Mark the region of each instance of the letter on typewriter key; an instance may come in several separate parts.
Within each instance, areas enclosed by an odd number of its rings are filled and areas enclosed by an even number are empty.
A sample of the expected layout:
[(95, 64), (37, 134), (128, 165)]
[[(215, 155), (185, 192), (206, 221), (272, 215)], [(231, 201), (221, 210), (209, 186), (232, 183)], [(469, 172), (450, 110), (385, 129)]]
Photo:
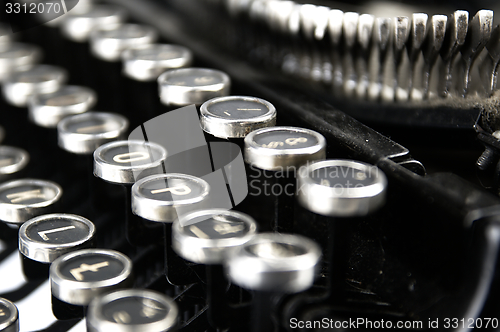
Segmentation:
[[(303, 213), (302, 217), (296, 219), (297, 223), (303, 221), (299, 228), (307, 233), (306, 229), (310, 224), (317, 228), (328, 228), (328, 238), (321, 239), (322, 245), (327, 248), (329, 257), (328, 270), (330, 282), (329, 294), (331, 301), (339, 303), (345, 300), (345, 292), (344, 288), (348, 265), (349, 248), (354, 230), (361, 220), (359, 218), (367, 215), (378, 209), (384, 204), (387, 184), (387, 180), (384, 173), (375, 166), (360, 162), (349, 160), (328, 160), (311, 164), (299, 172), (297, 184), (297, 197), (300, 204), (312, 213)], [(335, 217), (335, 219), (317, 216), (317, 215)]]
[(32, 122), (41, 127), (55, 128), (60, 121), (66, 117), (73, 115), (80, 114), (88, 111), (96, 104), (97, 96), (95, 92), (87, 87), (79, 86), (65, 86), (53, 93), (36, 95), (31, 98), (29, 102), (29, 117)]
[(0, 182), (3, 182), (10, 178), (15, 176), (25, 168), (29, 161), (29, 154), (25, 151), (21, 149), (15, 147), (5, 146), (0, 146)]
[(128, 120), (124, 117), (118, 114), (99, 112), (87, 112), (87, 113), (71, 116), (61, 120), (58, 124), (58, 140), (59, 146), (67, 151), (78, 154), (92, 154), (97, 148), (103, 144), (122, 138), (128, 128)]
[(202, 104), (200, 109), (201, 117), (201, 126), (204, 131), (216, 137), (225, 138), (241, 138), (245, 137), (251, 132), (257, 129), (261, 128), (274, 126), (276, 122), (276, 109), (272, 104), (262, 99), (253, 97), (237, 96), (222, 97), (214, 98)]
[(216, 97), (227, 96), (230, 92), (230, 86), (231, 84), (229, 76), (223, 72), (214, 69), (196, 68), (182, 68), (168, 71), (159, 76), (158, 81), (160, 92), (160, 98), (162, 103), (168, 106), (184, 106), (193, 104), (200, 105), (208, 100)]
[(230, 325), (229, 321), (232, 316), (226, 295), (229, 285), (223, 270), (222, 264), (232, 251), (251, 240), (256, 234), (257, 226), (255, 221), (249, 216), (240, 212), (217, 209), (208, 209), (194, 212), (181, 217), (173, 223), (172, 238), (173, 247), (178, 254), (189, 261), (206, 265), (207, 291), (207, 296), (209, 320), (212, 327), (223, 329)]
[(8, 223), (17, 224), (21, 224), (30, 219), (36, 216), (50, 212), (56, 202), (58, 202), (62, 195), (62, 188), (57, 184), (51, 181), (32, 179), (23, 179), (6, 182), (0, 185), (0, 220)]
[(13, 73), (3, 82), (3, 94), (7, 102), (14, 106), (21, 107), (27, 106), (28, 100), (32, 95), (37, 94), (51, 93), (56, 91), (67, 81), (67, 72), (63, 68), (49, 65), (38, 65), (26, 71)]
[(132, 283), (132, 262), (128, 257), (121, 253), (113, 250), (101, 249), (84, 249), (72, 252), (60, 257), (53, 262), (50, 268), (50, 280), (52, 295), (52, 308), (55, 316), (61, 319), (69, 318), (73, 315), (79, 316), (83, 314), (83, 308), (73, 307), (76, 306), (86, 306), (90, 303), (92, 299), (101, 294), (120, 288), (130, 287)]
[(244, 288), (254, 290), (253, 308), (254, 314), (253, 327), (252, 331), (275, 331), (272, 315), (273, 309), (271, 298), (272, 294), (295, 293), (303, 291), (311, 287), (318, 271), (321, 254), (320, 247), (310, 239), (298, 235), (271, 233), (262, 233), (255, 236), (250, 241), (236, 249), (225, 262), (225, 268), (232, 282)]
[(92, 301), (89, 307), (87, 319), (87, 328), (89, 332), (128, 331), (155, 332), (164, 332), (174, 330), (178, 319), (178, 310), (177, 306), (173, 300), (160, 293), (149, 290), (135, 289), (127, 289), (113, 292), (99, 297)]
[(11, 43), (13, 39), (13, 35), (11, 31), (6, 25), (2, 24), (0, 24), (0, 49), (4, 49), (8, 47)]
[(256, 130), (248, 135), (245, 139), (245, 162), (250, 165), (250, 192), (249, 199), (257, 203), (262, 207), (258, 220), (262, 220), (269, 224), (274, 231), (282, 230), (290, 231), (293, 224), (293, 217), (295, 186), (295, 177), (300, 167), (306, 163), (324, 159), (326, 155), (326, 140), (321, 134), (308, 129), (292, 127), (271, 127)]
[(0, 298), (0, 331), (5, 332), (19, 332), (19, 317), (18, 310), (14, 304), (6, 299)]
[(49, 275), (49, 264), (59, 257), (69, 252), (89, 247), (96, 231), (93, 223), (87, 219), (76, 215), (62, 214), (49, 214), (36, 217), (24, 223), (19, 230), (19, 250), (23, 255), (23, 269), (24, 273), (28, 279), (32, 279), (41, 278), (46, 279)]

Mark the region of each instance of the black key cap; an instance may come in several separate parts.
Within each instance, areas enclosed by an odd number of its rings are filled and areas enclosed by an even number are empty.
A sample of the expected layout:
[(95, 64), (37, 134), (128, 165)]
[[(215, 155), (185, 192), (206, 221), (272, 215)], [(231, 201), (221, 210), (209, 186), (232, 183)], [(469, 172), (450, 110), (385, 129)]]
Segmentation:
[(227, 329), (230, 325), (231, 311), (226, 294), (229, 285), (224, 273), (222, 265), (233, 250), (249, 241), (255, 236), (257, 229), (257, 223), (249, 216), (240, 212), (218, 209), (209, 209), (194, 212), (186, 215), (173, 223), (172, 242), (174, 250), (182, 257), (193, 262), (206, 265), (207, 289), (207, 298), (209, 321), (213, 328)]
[(186, 67), (191, 65), (193, 56), (190, 50), (184, 47), (176, 45), (160, 44), (150, 44), (132, 48), (122, 53), (123, 73), (128, 79), (124, 79), (124, 92), (122, 96), (125, 101), (125, 108), (127, 113), (131, 118), (132, 123), (138, 125), (160, 114), (163, 107), (159, 99), (157, 78), (164, 72), (171, 69)]
[(135, 183), (132, 188), (132, 212), (146, 220), (142, 223), (138, 223), (136, 232), (145, 234), (145, 236), (155, 238), (147, 235), (154, 231), (158, 233), (157, 226), (151, 225), (165, 223), (158, 234), (164, 234), (165, 256), (165, 274), (169, 282), (174, 285), (188, 285), (200, 280), (188, 263), (177, 255), (172, 248), (172, 223), (181, 216), (192, 211), (210, 207), (210, 185), (203, 179), (190, 175), (171, 173), (150, 176)]
[(160, 92), (160, 99), (163, 104), (167, 106), (174, 107), (184, 106), (193, 104), (200, 105), (206, 101), (213, 98), (229, 95), (231, 82), (228, 75), (218, 70), (201, 68), (182, 68), (168, 71), (159, 76), (158, 81)]
[(67, 73), (63, 68), (49, 65), (37, 65), (27, 71), (19, 72), (15, 72), (6, 79), (3, 84), (3, 94), (6, 101), (12, 105), (19, 107), (26, 107), (28, 103), (29, 98), (35, 94), (39, 94), (52, 93), (58, 90), (67, 80)]
[[(131, 140), (127, 141), (120, 141), (108, 143), (98, 148), (94, 153), (94, 175), (110, 183), (121, 185), (125, 194), (125, 199), (122, 203), (122, 210), (126, 210), (126, 223), (127, 237), (130, 242), (137, 245), (146, 244), (150, 244), (152, 239), (148, 238), (147, 234), (136, 233), (137, 229), (142, 222), (137, 216), (133, 215), (131, 208), (131, 189), (133, 184), (137, 181), (150, 175), (163, 173), (164, 169), (164, 162), (167, 157), (167, 151), (160, 145), (155, 143), (142, 141)], [(161, 237), (162, 232), (156, 234)]]
[[(52, 295), (52, 303), (54, 315), (60, 319), (67, 319), (74, 315), (65, 313), (71, 310), (77, 316), (81, 316), (84, 311), (83, 306), (87, 306), (96, 296), (119, 288), (130, 287), (132, 283), (132, 261), (126, 256), (118, 251), (103, 249), (84, 249), (69, 253), (56, 259), (52, 264), (50, 268), (50, 279)], [(74, 305), (78, 307), (72, 307), (64, 304)]]
[(69, 214), (59, 213), (39, 216), (29, 220), (22, 225), (19, 230), (19, 250), (23, 255), (23, 269), (25, 276), (29, 279), (46, 279), (49, 275), (49, 267), (52, 262), (59, 257), (69, 252), (85, 248), (91, 247), (95, 232), (95, 225), (89, 220), (80, 216)]
[[(307, 224), (324, 229), (328, 227), (328, 238), (321, 241), (324, 248), (328, 250), (328, 273), (330, 281), (329, 289), (331, 302), (339, 303), (345, 300), (345, 281), (348, 270), (348, 256), (350, 252), (349, 248), (352, 236), (356, 227), (360, 223), (360, 218), (374, 212), (384, 204), (387, 184), (387, 180), (383, 172), (375, 166), (360, 162), (349, 160), (327, 160), (308, 165), (305, 170), (299, 172), (297, 184), (297, 196), (299, 203), (309, 211), (314, 212), (301, 216), (303, 221), (298, 229), (304, 230), (308, 228)], [(336, 218), (326, 218), (321, 216), (327, 216)], [(321, 239), (321, 234), (316, 233)]]
[(92, 301), (89, 307), (87, 319), (87, 328), (89, 332), (126, 331), (134, 330), (148, 332), (159, 331), (164, 332), (174, 330), (177, 324), (179, 311), (175, 302), (168, 297), (160, 293), (145, 289), (127, 289), (113, 292), (99, 297)]
[(272, 317), (273, 307), (271, 299), (272, 295), (287, 293), (295, 293), (303, 291), (311, 287), (317, 274), (321, 255), (320, 247), (314, 241), (298, 235), (271, 233), (262, 233), (253, 237), (253, 239), (239, 247), (229, 256), (224, 265), (231, 281), (244, 288), (254, 290), (252, 325), (251, 331), (275, 331), (276, 317)]
[(264, 229), (271, 229), (275, 231), (292, 231), (294, 212), (295, 178), (300, 167), (306, 163), (324, 159), (326, 155), (326, 140), (321, 134), (308, 129), (292, 127), (272, 127), (255, 130), (245, 138), (245, 162), (249, 165), (250, 181), (250, 192), (246, 204), (257, 204), (261, 207), (255, 219), (262, 220)]
[(6, 146), (0, 146), (0, 182), (4, 182), (10, 179), (19, 178), (25, 168), (29, 162), (29, 154), (25, 150), (14, 147)]
[(36, 95), (31, 98), (29, 102), (29, 119), (38, 126), (49, 128), (56, 128), (59, 122), (66, 117), (87, 112), (95, 106), (97, 99), (97, 95), (92, 89), (81, 86), (64, 86), (54, 93)]
[(6, 299), (0, 298), (0, 331), (5, 332), (19, 332), (19, 315), (18, 310), (14, 304)]
[(26, 221), (36, 216), (48, 213), (53, 209), (55, 204), (59, 201), (62, 195), (62, 188), (57, 184), (51, 181), (32, 179), (23, 179), (6, 182), (0, 185), (0, 220), (8, 223), (20, 225)]

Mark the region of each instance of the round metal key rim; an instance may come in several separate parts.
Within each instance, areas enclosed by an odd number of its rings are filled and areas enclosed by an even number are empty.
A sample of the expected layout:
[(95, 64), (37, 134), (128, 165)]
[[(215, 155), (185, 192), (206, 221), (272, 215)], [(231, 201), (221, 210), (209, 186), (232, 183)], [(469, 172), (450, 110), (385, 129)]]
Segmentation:
[(18, 331), (17, 329), (13, 330), (8, 329), (13, 326), (11, 325), (16, 322), (18, 319), (19, 313), (17, 307), (10, 301), (6, 299), (2, 298), (0, 298), (0, 304), (2, 304), (6, 307), (8, 308), (11, 313), (11, 315), (9, 319), (3, 323), (0, 324), (0, 331), (4, 331), (4, 330), (8, 332), (11, 331)]
[[(132, 187), (132, 210), (134, 214), (146, 219), (159, 222), (172, 222), (170, 221), (158, 220), (161, 218), (153, 218), (155, 214), (161, 215), (170, 213), (167, 211), (160, 211), (164, 209), (171, 209), (177, 206), (193, 204), (201, 202), (208, 196), (210, 189), (209, 183), (200, 178), (190, 175), (178, 173), (168, 173), (164, 174), (157, 174), (146, 177), (136, 182)], [(141, 187), (145, 184), (163, 179), (170, 179), (168, 178), (186, 179), (184, 180), (194, 181), (204, 188), (201, 194), (197, 197), (186, 199), (182, 199), (171, 201), (156, 200), (142, 195), (140, 191)]]
[[(104, 180), (112, 183), (127, 184), (136, 183), (135, 172), (141, 172), (149, 170), (153, 171), (159, 167), (160, 167), (167, 157), (167, 152), (165, 148), (157, 143), (137, 140), (128, 140), (126, 141), (114, 141), (102, 145), (95, 150), (93, 155), (94, 159), (94, 175)], [(161, 157), (157, 160), (148, 164), (124, 166), (126, 165), (115, 165), (110, 163), (104, 159), (103, 155), (106, 150), (119, 146), (123, 146), (125, 142), (127, 146), (131, 143), (149, 147), (149, 149), (154, 148), (161, 152)]]
[[(123, 63), (123, 72), (130, 78), (141, 81), (152, 81), (157, 80), (160, 75), (167, 70), (191, 66), (193, 58), (192, 52), (187, 48), (179, 45), (171, 44), (148, 44), (146, 45), (134, 46), (124, 51), (121, 56)], [(177, 51), (182, 55), (179, 57), (168, 59), (155, 60), (140, 58), (140, 51), (153, 50), (160, 52), (167, 52), (173, 50)]]
[[(20, 185), (37, 185), (41, 187), (49, 186), (55, 193), (54, 197), (49, 200), (41, 202), (29, 204), (19, 204), (3, 202), (0, 202), (0, 210), (1, 210), (7, 207), (10, 211), (7, 213), (1, 212), (2, 217), (8, 216), (9, 217), (17, 217), (16, 220), (9, 219), (11, 220), (1, 219), (7, 223), (11, 223), (18, 224), (26, 222), (25, 215), (19, 215), (22, 209), (28, 210), (42, 208), (49, 206), (60, 199), (62, 195), (62, 189), (59, 185), (54, 182), (46, 180), (32, 179), (21, 179), (19, 180), (14, 180), (6, 182), (0, 185), (0, 193), (4, 190), (13, 188)], [(24, 214), (27, 216), (32, 212), (28, 211)]]
[[(29, 87), (35, 85), (39, 87), (36, 91), (41, 90), (43, 91), (52, 85), (58, 83), (63, 82), (67, 79), (68, 75), (67, 70), (62, 67), (53, 65), (41, 64), (37, 64), (33, 66), (33, 67), (26, 71), (18, 71), (13, 73), (5, 80), (4, 84), (6, 87), (10, 85), (23, 86)], [(50, 71), (50, 80), (47, 80), (39, 82), (33, 82), (17, 81), (18, 78), (36, 71)], [(55, 92), (57, 90), (54, 90), (49, 93)]]
[[(165, 72), (158, 77), (158, 81), (160, 88), (167, 87), (174, 87), (183, 90), (190, 91), (194, 89), (204, 89), (201, 91), (219, 91), (220, 87), (224, 87), (230, 84), (230, 80), (229, 76), (225, 73), (219, 70), (208, 68), (188, 67), (190, 68), (184, 68), (172, 69)], [(176, 77), (180, 73), (190, 73), (192, 72), (202, 74), (208, 74), (211, 76), (216, 73), (221, 79), (223, 81), (211, 84), (195, 86), (185, 86), (173, 84), (170, 84), (166, 81), (172, 76)]]
[[(63, 35), (72, 41), (81, 43), (88, 40), (92, 31), (97, 28), (100, 29), (108, 29), (113, 28), (121, 24), (125, 19), (126, 15), (126, 11), (119, 6), (107, 5), (97, 5), (92, 7), (90, 11), (84, 13), (69, 15), (65, 18), (61, 25), (61, 30)], [(94, 15), (99, 12), (104, 15)]]
[[(204, 210), (200, 210), (189, 213), (181, 217), (172, 224), (172, 246), (177, 253), (184, 258), (193, 262), (205, 264), (221, 264), (227, 255), (233, 250), (251, 240), (257, 232), (257, 224), (252, 217), (244, 213), (236, 211), (221, 209), (208, 209)], [(247, 233), (243, 236), (223, 239), (204, 239), (185, 234), (184, 227), (196, 224), (187, 224), (181, 227), (181, 224), (189, 223), (190, 220), (200, 217), (214, 215), (223, 215), (235, 218), (241, 220), (247, 225), (248, 229)]]
[[(38, 216), (27, 221), (19, 228), (19, 251), (27, 257), (33, 260), (46, 263), (50, 263), (62, 255), (68, 250), (81, 245), (91, 240), (94, 236), (96, 231), (95, 226), (91, 221), (83, 217), (73, 214), (55, 213)], [(54, 219), (68, 219), (83, 223), (88, 227), (89, 232), (86, 237), (77, 241), (61, 244), (48, 243), (39, 241), (31, 238), (28, 235), (29, 228), (37, 224), (46, 220), (52, 220)], [(40, 260), (40, 258), (44, 258), (44, 260)]]
[[(233, 138), (246, 136), (251, 132), (260, 128), (274, 126), (276, 122), (276, 108), (269, 102), (260, 98), (248, 96), (225, 96), (212, 98), (201, 105), (200, 110), (201, 117), (200, 121), (203, 130), (217, 137), (221, 137), (225, 138), (229, 137)], [(230, 119), (216, 115), (210, 112), (210, 106), (222, 102), (231, 101), (235, 100), (253, 102), (264, 105), (268, 111), (264, 114), (259, 116), (245, 119)]]
[[(11, 73), (13, 68), (21, 67), (28, 70), (29, 66), (33, 66), (41, 59), (42, 55), (42, 50), (37, 46), (31, 44), (19, 43), (15, 42), (9, 44), (8, 48), (3, 49), (0, 52), (0, 80), (8, 78), (1, 76), (6, 73)], [(20, 57), (15, 58), (2, 56), (2, 53), (13, 52), (25, 51), (29, 51)]]
[[(61, 87), (59, 90), (49, 94), (37, 94), (31, 97), (28, 102), (29, 106), (28, 111), (30, 120), (40, 126), (51, 128), (57, 127), (58, 123), (62, 120), (61, 117), (65, 117), (73, 115), (77, 115), (86, 112), (94, 106), (97, 101), (97, 95), (93, 89), (82, 86), (69, 85)], [(67, 94), (74, 94), (77, 93), (83, 93), (85, 97), (84, 100), (74, 104), (66, 105), (49, 105), (45, 104), (52, 98), (57, 97), (63, 97)]]
[[(201, 104), (207, 100), (216, 97), (228, 95), (230, 90), (231, 80), (227, 74), (218, 70), (206, 68), (198, 68), (190, 67), (188, 68), (181, 68), (168, 70), (159, 76), (157, 80), (159, 87), (159, 91), (160, 99), (163, 104), (170, 105), (184, 106), (194, 104)], [(221, 82), (210, 84), (195, 86), (186, 86), (168, 83), (167, 81), (169, 77), (179, 73), (188, 73), (186, 74), (195, 73), (201, 75), (213, 76), (215, 74), (221, 78)]]
[[(244, 159), (246, 163), (267, 170), (280, 170), (284, 167), (289, 166), (299, 166), (299, 164), (306, 162), (310, 159), (315, 160), (324, 159), (326, 155), (326, 139), (320, 134), (315, 131), (304, 128), (285, 126), (272, 127), (257, 129), (246, 136), (244, 140), (245, 144), (245, 148)], [(291, 131), (297, 133), (303, 133), (314, 137), (317, 141), (316, 145), (293, 149), (284, 149), (268, 148), (260, 146), (255, 142), (255, 136), (275, 131)]]
[[(120, 332), (128, 332), (139, 331), (149, 332), (166, 331), (176, 325), (179, 311), (175, 302), (168, 297), (158, 292), (147, 289), (123, 289), (102, 295), (94, 299), (90, 304), (88, 309), (87, 324), (98, 331), (114, 331), (119, 328)], [(163, 304), (168, 310), (166, 316), (161, 320), (145, 324), (121, 324), (109, 321), (103, 314), (103, 309), (106, 304), (127, 297), (132, 297), (152, 299)]]
[[(65, 135), (71, 135), (80, 138), (80, 140), (84, 140), (90, 136), (96, 139), (110, 139), (118, 137), (128, 128), (128, 121), (125, 117), (121, 115), (116, 113), (98, 112), (84, 112), (86, 113), (70, 116), (62, 120), (58, 124), (58, 133)], [(79, 121), (86, 118), (90, 118), (95, 117), (107, 120), (110, 119), (114, 120), (118, 120), (119, 128), (113, 130), (98, 134), (94, 133), (82, 133), (72, 132), (67, 130), (68, 125), (73, 122)]]
[[(263, 290), (291, 292), (298, 292), (309, 288), (313, 282), (317, 272), (319, 262), (322, 254), (319, 245), (310, 239), (300, 235), (292, 234), (268, 233), (260, 233), (255, 236), (249, 241), (232, 252), (224, 263), (226, 272), (234, 283), (245, 288), (257, 290)], [(266, 244), (272, 244), (275, 243), (281, 244), (289, 246), (301, 248), (305, 253), (290, 257), (277, 257), (275, 258), (258, 256), (247, 250), (251, 246)], [(291, 273), (295, 276), (287, 279), (286, 275)], [(266, 276), (270, 279), (266, 281)]]
[[(126, 281), (132, 276), (132, 261), (125, 255), (117, 251), (109, 249), (80, 249), (82, 250), (73, 251), (58, 258), (50, 265), (50, 281), (52, 294), (59, 299), (72, 304), (81, 305), (87, 305), (95, 296), (99, 294), (99, 290), (108, 290), (113, 287), (120, 287)], [(69, 280), (61, 274), (59, 269), (62, 264), (76, 257), (88, 256), (95, 255), (108, 256), (118, 260), (123, 264), (123, 269), (118, 276), (99, 281), (85, 281)]]
[[(69, 116), (60, 121), (57, 126), (58, 134), (58, 140), (59, 146), (73, 153), (82, 153), (86, 154), (94, 152), (98, 145), (105, 143), (106, 141), (120, 138), (128, 128), (129, 124), (128, 120), (124, 116), (115, 113), (97, 112), (85, 112), (85, 113)], [(69, 125), (78, 121), (84, 121), (93, 117), (103, 119), (104, 123), (108, 120), (116, 121), (118, 128), (99, 133), (82, 133), (72, 132), (67, 129)]]
[[(387, 183), (387, 179), (384, 173), (376, 166), (361, 162), (345, 159), (334, 159), (315, 162), (302, 169), (298, 174), (298, 187), (297, 191), (303, 190), (304, 192), (315, 191), (320, 192), (322, 196), (325, 195), (332, 197), (345, 198), (358, 198), (373, 197), (379, 195), (385, 190)], [(310, 179), (309, 174), (315, 171), (327, 167), (348, 167), (365, 173), (374, 174), (375, 176), (375, 183), (368, 186), (348, 188), (350, 190), (343, 190), (339, 193), (335, 192), (334, 187), (329, 187), (315, 183)], [(304, 189), (304, 185), (310, 185), (312, 189)]]
[[(4, 152), (8, 154), (17, 154), (21, 157), (19, 161), (14, 164), (5, 166), (0, 166), (0, 175), (12, 174), (24, 168), (29, 162), (29, 153), (24, 150), (16, 147), (6, 146), (0, 146), (0, 155)], [(1, 135), (1, 128), (0, 130), (0, 137)], [(1, 136), (0, 139), (1, 142)]]

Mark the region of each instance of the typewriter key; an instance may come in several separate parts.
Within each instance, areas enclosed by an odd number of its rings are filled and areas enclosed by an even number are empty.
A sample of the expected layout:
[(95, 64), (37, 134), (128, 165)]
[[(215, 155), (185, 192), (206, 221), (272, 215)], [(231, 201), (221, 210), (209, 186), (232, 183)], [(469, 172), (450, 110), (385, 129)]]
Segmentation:
[(7, 102), (14, 106), (21, 107), (26, 107), (30, 96), (36, 94), (42, 94), (55, 92), (67, 81), (67, 72), (63, 68), (49, 65), (38, 65), (26, 71), (13, 73), (3, 82), (3, 94)]
[(71, 116), (61, 120), (58, 124), (58, 142), (60, 147), (69, 152), (77, 154), (83, 154), (87, 155), (92, 153), (100, 146), (105, 143), (120, 139), (124, 136), (128, 128), (128, 120), (124, 117), (118, 114), (99, 112), (87, 112), (87, 113)]
[(273, 295), (287, 293), (298, 293), (311, 287), (318, 272), (321, 253), (320, 247), (314, 241), (302, 236), (289, 234), (267, 233), (262, 233), (255, 236), (248, 242), (237, 248), (224, 263), (225, 268), (231, 281), (244, 288), (254, 291), (253, 308), (254, 312), (253, 331), (274, 331), (273, 327), (274, 323), (271, 314), (273, 307), (271, 299)]
[(133, 213), (145, 219), (158, 222), (171, 223), (178, 218), (178, 214), (200, 209), (209, 194), (209, 186), (207, 182), (200, 178), (188, 175), (171, 173), (172, 174), (163, 174), (153, 175), (138, 181), (132, 186), (132, 209)]
[(15, 43), (11, 43), (8, 47), (0, 49), (0, 83), (6, 80), (10, 74), (19, 71), (24, 71), (29, 69), (35, 65), (42, 58), (42, 50), (37, 46), (29, 44)]
[(227, 96), (230, 92), (230, 88), (231, 82), (229, 76), (223, 72), (214, 69), (196, 68), (182, 68), (168, 71), (159, 76), (158, 81), (160, 93), (160, 99), (163, 104), (167, 106), (184, 106), (192, 104), (200, 105), (208, 100), (216, 97)]
[(91, 33), (90, 39), (91, 51), (93, 55), (102, 60), (111, 62), (115, 62), (121, 59), (122, 52), (129, 48), (153, 43), (157, 38), (157, 32), (152, 28), (143, 25), (133, 24), (124, 24), (118, 26), (113, 29), (101, 30), (96, 30)]
[(17, 307), (10, 301), (0, 297), (0, 331), (5, 332), (19, 332), (19, 315)]
[[(387, 184), (387, 180), (384, 174), (378, 167), (364, 163), (350, 160), (327, 160), (314, 163), (301, 170), (298, 175), (297, 188), (297, 198), (299, 203), (308, 210), (314, 213), (303, 217), (307, 219), (309, 224), (316, 227), (328, 227), (328, 239), (321, 244), (328, 247), (329, 261), (327, 265), (330, 282), (329, 288), (331, 301), (338, 302), (344, 300), (344, 286), (348, 267), (347, 263), (349, 252), (350, 240), (357, 224), (359, 224), (359, 218), (372, 213), (384, 204)], [(327, 218), (321, 218), (317, 215), (323, 216), (336, 217), (335, 219)], [(300, 229), (305, 230), (306, 225)]]
[[(127, 16), (125, 10), (120, 7), (104, 5), (95, 5), (87, 12), (79, 14), (67, 15), (61, 26), (62, 35), (66, 37), (64, 48), (64, 53), (66, 58), (64, 62), (67, 66), (71, 68), (72, 78), (74, 83), (92, 87), (97, 90), (101, 103), (107, 94), (103, 91), (99, 89), (100, 78), (105, 77), (105, 72), (100, 72), (99, 62), (89, 55), (89, 40), (92, 32), (96, 30), (110, 30), (122, 25)], [(118, 111), (103, 107), (103, 105), (98, 104), (98, 108), (110, 111)]]
[(274, 126), (276, 122), (276, 109), (272, 104), (264, 100), (255, 97), (235, 96), (222, 97), (214, 98), (202, 104), (200, 108), (202, 129), (206, 132), (216, 137), (227, 139), (228, 138), (243, 138), (253, 131), (260, 128)]
[(106, 181), (117, 184), (124, 184), (131, 185), (140, 179), (150, 175), (161, 173), (163, 169), (162, 164), (167, 159), (167, 152), (161, 145), (151, 142), (128, 140), (130, 141), (118, 141), (105, 144), (98, 148), (94, 152), (94, 175)]
[(29, 117), (32, 122), (39, 126), (49, 128), (55, 128), (59, 122), (67, 116), (79, 114), (89, 111), (95, 105), (97, 98), (96, 93), (91, 89), (81, 86), (65, 86), (53, 93), (37, 95), (33, 96), (29, 101)]
[(173, 223), (173, 247), (176, 252), (184, 258), (197, 263), (204, 264), (221, 264), (231, 250), (248, 242), (255, 235), (257, 228), (255, 221), (249, 216), (240, 212), (220, 209), (207, 209), (193, 212), (183, 216), (178, 220)]
[[(100, 100), (99, 106), (100, 108), (122, 113), (131, 121), (134, 126), (141, 124), (134, 121), (138, 114), (143, 113), (144, 105), (140, 105), (136, 108), (132, 108), (126, 102), (126, 86), (122, 74), (121, 54), (129, 48), (151, 44), (157, 39), (157, 32), (152, 28), (147, 26), (134, 24), (125, 24), (109, 30), (97, 30), (91, 33), (90, 46), (92, 54), (101, 61), (95, 61), (93, 69), (104, 74), (96, 76), (95, 85), (100, 96), (102, 95), (107, 97)], [(135, 97), (142, 101), (147, 97), (135, 94)]]
[(19, 177), (21, 171), (25, 168), (29, 161), (29, 154), (25, 150), (14, 147), (6, 146), (0, 146), (0, 182), (3, 182), (14, 177)]
[[(124, 74), (133, 80), (147, 82), (156, 81), (159, 76), (167, 70), (191, 66), (193, 58), (192, 52), (188, 49), (182, 46), (166, 44), (149, 44), (151, 45), (136, 46), (128, 49), (122, 53), (123, 69)], [(157, 87), (155, 84), (155, 92), (157, 92)]]
[(22, 179), (7, 182), (0, 185), (0, 220), (5, 222), (19, 225), (36, 216), (50, 212), (54, 206), (60, 199), (62, 195), (62, 188), (57, 184), (51, 181), (32, 179)]
[(87, 219), (80, 216), (69, 214), (49, 214), (33, 218), (23, 224), (19, 230), (19, 250), (23, 255), (23, 269), (25, 276), (29, 279), (46, 279), (49, 275), (49, 264), (59, 257), (69, 252), (80, 249), (92, 246), (92, 242), (95, 232), (95, 227), (93, 223)]
[[(194, 176), (182, 174), (171, 173), (169, 174), (160, 174), (151, 176), (138, 181), (132, 186), (132, 213), (148, 221), (136, 224), (137, 231), (131, 230), (132, 233), (143, 233), (145, 237), (151, 238), (153, 234), (147, 234), (153, 231), (158, 232), (157, 227), (154, 227), (150, 221), (164, 223), (163, 228), (159, 233), (164, 233), (165, 255), (165, 274), (169, 282), (174, 285), (184, 285), (196, 282), (198, 278), (193, 272), (186, 262), (175, 253), (172, 248), (172, 224), (180, 215), (203, 208), (206, 204), (210, 189), (208, 183), (204, 180)], [(149, 232), (143, 232), (149, 229)]]
[(83, 306), (87, 306), (93, 298), (101, 294), (120, 288), (130, 287), (132, 283), (132, 262), (128, 257), (121, 253), (113, 250), (103, 249), (82, 249), (64, 255), (55, 260), (50, 267), (50, 280), (52, 296), (52, 309), (56, 317), (60, 319), (66, 319), (72, 316), (79, 316), (83, 315), (84, 310)]
[(326, 152), (326, 140), (321, 134), (308, 129), (292, 127), (271, 127), (257, 130), (249, 134), (245, 139), (245, 162), (250, 165), (250, 188), (249, 199), (261, 205), (260, 216), (256, 219), (266, 221), (274, 231), (290, 231), (293, 224), (293, 218), (295, 186), (295, 177), (301, 166), (309, 162), (325, 159)]
[(89, 332), (97, 332), (120, 331), (127, 332), (131, 331), (154, 332), (164, 332), (174, 330), (177, 323), (179, 313), (176, 303), (171, 299), (160, 293), (145, 289), (127, 289), (113, 292), (99, 297), (92, 301), (89, 306), (87, 320), (87, 328)]
[[(158, 85), (157, 80), (160, 75), (167, 70), (191, 66), (193, 56), (190, 50), (182, 46), (165, 44), (150, 44), (129, 49), (122, 53), (123, 72), (129, 79), (124, 81), (124, 98), (126, 98), (125, 106), (132, 122), (139, 125), (160, 114), (162, 108), (158, 93)], [(142, 112), (138, 112), (139, 108)]]
[(65, 37), (75, 42), (83, 43), (89, 39), (92, 32), (97, 29), (104, 30), (114, 29), (125, 21), (126, 14), (124, 10), (119, 7), (103, 5), (97, 5), (92, 7), (89, 11), (75, 15), (68, 15), (61, 25), (62, 33)]
[(122, 185), (125, 194), (124, 211), (126, 208), (126, 221), (127, 237), (130, 242), (136, 245), (149, 244), (152, 242), (160, 240), (162, 232), (155, 232), (155, 238), (148, 238), (143, 234), (138, 234), (136, 231), (142, 221), (132, 213), (131, 200), (132, 193), (131, 192), (132, 185), (137, 181), (150, 175), (159, 174), (164, 172), (164, 162), (167, 157), (167, 151), (161, 145), (151, 142), (130, 140), (128, 141), (119, 141), (106, 144), (98, 148), (94, 153), (94, 175), (110, 183), (115, 184)]
[(7, 47), (12, 43), (13, 39), (13, 34), (9, 28), (5, 25), (4, 24), (0, 24), (0, 49), (3, 49)]
[(248, 215), (234, 211), (219, 209), (210, 209), (193, 212), (183, 216), (173, 223), (172, 230), (172, 244), (175, 251), (184, 258), (190, 261), (206, 265), (207, 291), (207, 298), (209, 314), (209, 321), (214, 328), (227, 328), (231, 314), (226, 294), (229, 285), (224, 273), (222, 265), (232, 251), (248, 242), (255, 236), (257, 229), (256, 222)]

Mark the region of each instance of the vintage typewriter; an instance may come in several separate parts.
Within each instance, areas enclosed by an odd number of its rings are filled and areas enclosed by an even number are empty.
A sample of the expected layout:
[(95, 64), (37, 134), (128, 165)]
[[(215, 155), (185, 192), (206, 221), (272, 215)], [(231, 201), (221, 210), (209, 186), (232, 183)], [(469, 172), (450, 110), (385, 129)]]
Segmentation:
[(0, 331), (371, 331), (385, 329), (420, 331), (500, 331), (500, 96), (499, 92), (500, 30), (493, 13), (500, 11), (498, 1), (407, 1), (403, 2), (263, 0), (68, 0), (38, 1), (5, 1), (0, 14), (0, 78), (2, 85), (0, 127)]

